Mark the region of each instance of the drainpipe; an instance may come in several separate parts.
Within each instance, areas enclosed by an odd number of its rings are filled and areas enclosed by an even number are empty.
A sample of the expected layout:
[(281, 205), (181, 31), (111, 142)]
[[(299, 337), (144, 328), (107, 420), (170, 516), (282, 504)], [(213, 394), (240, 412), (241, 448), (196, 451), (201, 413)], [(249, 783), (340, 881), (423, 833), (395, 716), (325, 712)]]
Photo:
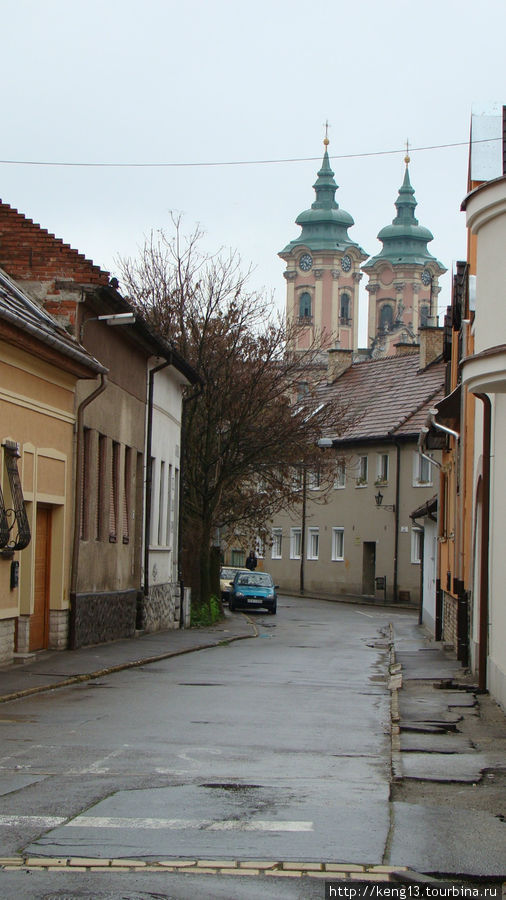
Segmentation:
[(93, 402), (106, 388), (108, 383), (106, 373), (100, 373), (100, 385), (78, 405), (75, 431), (76, 449), (75, 499), (74, 506), (75, 511), (71, 569), (70, 596), (70, 643), (72, 647), (74, 641), (73, 632), (73, 624), (75, 613), (75, 600), (77, 589), (80, 540), (81, 512), (83, 496), (81, 473), (83, 464), (84, 446), (84, 412), (87, 406)]
[(146, 467), (145, 500), (144, 543), (144, 578), (143, 593), (146, 598), (149, 592), (149, 555), (151, 523), (152, 493), (152, 465), (151, 461), (152, 439), (153, 412), (154, 378), (155, 374), (171, 365), (172, 363), (172, 355), (169, 360), (165, 360), (164, 362), (150, 370), (149, 374), (148, 391), (148, 404), (146, 446)]
[(394, 537), (394, 562), (393, 585), (393, 603), (397, 602), (398, 598), (398, 552), (399, 534), (400, 512), (400, 472), (401, 450), (400, 444), (396, 441), (396, 466), (395, 511), (394, 515), (395, 519), (394, 526), (395, 530)]
[(306, 465), (303, 465), (302, 474), (302, 510), (301, 533), (301, 547), (300, 570), (299, 588), (301, 596), (304, 594), (305, 584), (304, 558), (305, 550), (306, 515), (307, 476), (307, 470)]
[(487, 394), (477, 393), (474, 395), (483, 402), (484, 415), (483, 428), (483, 460), (482, 467), (483, 489), (481, 523), (481, 543), (479, 564), (480, 568), (479, 582), (480, 586), (479, 611), (479, 636), (478, 671), (479, 689), (485, 692), (487, 688), (488, 626), (489, 610), (489, 554), (490, 508), (490, 461), (491, 439), (491, 401)]

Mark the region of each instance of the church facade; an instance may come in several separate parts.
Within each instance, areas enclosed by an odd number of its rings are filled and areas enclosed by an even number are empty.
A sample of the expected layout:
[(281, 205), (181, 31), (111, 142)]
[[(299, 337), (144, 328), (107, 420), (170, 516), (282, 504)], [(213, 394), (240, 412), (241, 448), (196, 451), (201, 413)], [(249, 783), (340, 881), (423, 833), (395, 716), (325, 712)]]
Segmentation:
[(437, 304), (440, 277), (447, 269), (426, 247), (433, 237), (429, 229), (419, 224), (415, 214), (417, 204), (409, 173), (409, 156), (405, 156), (405, 174), (395, 202), (396, 214), (391, 224), (381, 229), (378, 236), (383, 248), (372, 258), (347, 232), (354, 224), (354, 218), (339, 206), (335, 196), (338, 188), (330, 163), (328, 152), (328, 141), (326, 137), (323, 160), (314, 186), (316, 197), (311, 207), (297, 217), (296, 221), (302, 232), (278, 254), (287, 263), (284, 275), (287, 283), (286, 314), (292, 350), (302, 354), (313, 346), (324, 352), (334, 349), (352, 351), (356, 358), (359, 352), (359, 286), (364, 274), (367, 278), (366, 290), (369, 296), (368, 329), (368, 347), (360, 352), (360, 358), (390, 356), (398, 352), (397, 345), (416, 345), (421, 327), (437, 327)]

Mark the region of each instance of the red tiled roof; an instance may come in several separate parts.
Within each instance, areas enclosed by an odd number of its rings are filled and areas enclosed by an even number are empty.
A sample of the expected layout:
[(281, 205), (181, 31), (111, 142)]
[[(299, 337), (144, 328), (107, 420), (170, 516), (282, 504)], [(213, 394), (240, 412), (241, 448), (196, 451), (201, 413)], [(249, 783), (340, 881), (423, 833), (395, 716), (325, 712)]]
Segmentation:
[(317, 389), (315, 398), (318, 403), (336, 397), (348, 405), (348, 412), (351, 422), (347, 430), (338, 437), (339, 441), (357, 441), (418, 434), (427, 417), (428, 411), (444, 394), (444, 363), (437, 361), (421, 371), (419, 367), (419, 358), (417, 354), (366, 361), (353, 364), (333, 383), (320, 384)]

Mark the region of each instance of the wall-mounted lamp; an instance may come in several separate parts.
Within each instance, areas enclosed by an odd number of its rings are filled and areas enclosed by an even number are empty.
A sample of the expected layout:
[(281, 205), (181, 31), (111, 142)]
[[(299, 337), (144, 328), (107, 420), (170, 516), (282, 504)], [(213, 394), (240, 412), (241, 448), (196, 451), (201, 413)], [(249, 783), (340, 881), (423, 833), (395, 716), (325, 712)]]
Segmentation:
[(375, 500), (377, 508), (380, 508), (395, 511), (395, 505), (383, 504), (383, 494), (378, 489), (378, 493), (375, 496)]
[(82, 342), (84, 327), (89, 321), (105, 321), (109, 326), (118, 325), (125, 325), (134, 324), (136, 320), (134, 312), (124, 312), (126, 313), (108, 314), (95, 317), (91, 317), (83, 320), (80, 330), (80, 339)]

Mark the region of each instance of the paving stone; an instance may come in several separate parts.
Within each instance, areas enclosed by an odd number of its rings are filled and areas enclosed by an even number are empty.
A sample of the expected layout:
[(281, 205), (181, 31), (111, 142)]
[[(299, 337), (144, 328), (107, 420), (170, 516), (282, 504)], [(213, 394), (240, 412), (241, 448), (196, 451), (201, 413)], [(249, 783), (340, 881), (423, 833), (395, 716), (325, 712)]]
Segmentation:
[(295, 869), (303, 871), (322, 871), (322, 863), (312, 863), (290, 862), (283, 862), (283, 869), (290, 870)]

